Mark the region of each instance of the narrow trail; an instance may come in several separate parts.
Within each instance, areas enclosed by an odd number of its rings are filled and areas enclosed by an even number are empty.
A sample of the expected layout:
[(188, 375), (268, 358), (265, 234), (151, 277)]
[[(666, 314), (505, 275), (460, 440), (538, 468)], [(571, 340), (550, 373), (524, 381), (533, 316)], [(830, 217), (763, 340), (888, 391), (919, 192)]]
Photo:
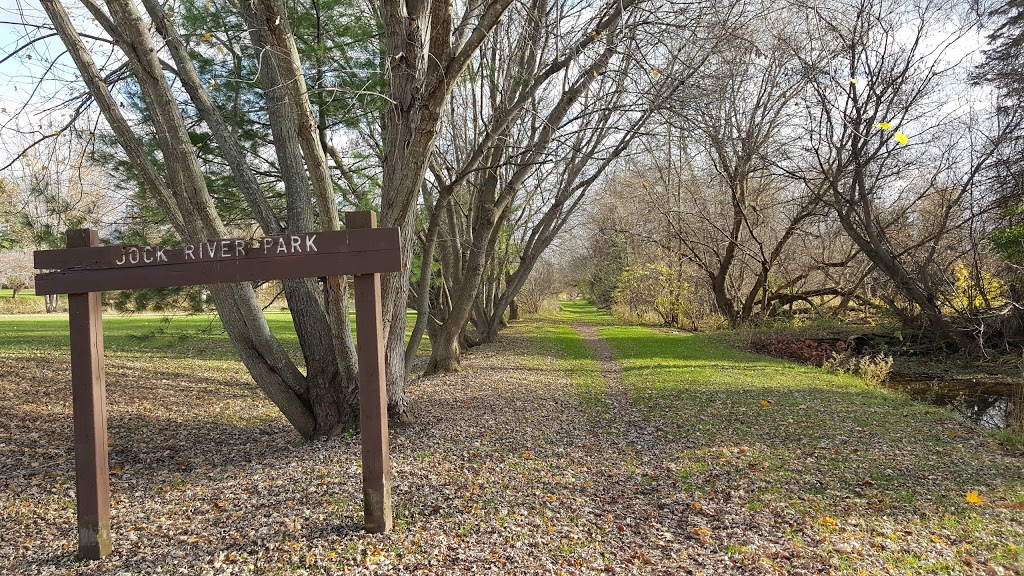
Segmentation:
[(618, 441), (628, 446), (639, 456), (660, 456), (662, 443), (654, 440), (659, 427), (642, 413), (640, 409), (632, 400), (630, 389), (623, 381), (623, 369), (621, 363), (614, 359), (613, 348), (607, 340), (603, 338), (597, 325), (583, 322), (573, 322), (569, 325), (579, 334), (599, 365), (599, 372), (607, 387), (614, 434), (613, 442)]

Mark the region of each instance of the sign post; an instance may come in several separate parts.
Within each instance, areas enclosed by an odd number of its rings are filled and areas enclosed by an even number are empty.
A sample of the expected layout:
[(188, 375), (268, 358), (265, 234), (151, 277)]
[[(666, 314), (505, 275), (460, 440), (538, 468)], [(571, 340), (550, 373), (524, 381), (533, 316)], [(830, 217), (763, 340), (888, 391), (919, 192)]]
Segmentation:
[[(389, 532), (392, 528), (393, 518), (391, 500), (391, 464), (388, 437), (387, 403), (382, 318), (380, 274), (359, 274), (354, 277), (358, 363), (360, 391), (360, 429), (364, 507), (364, 525), (367, 532), (374, 533)], [(376, 214), (372, 212), (346, 213), (346, 225), (347, 229), (376, 228)]]
[(286, 235), (249, 240), (237, 239), (210, 240), (178, 249), (132, 246), (99, 246), (97, 231), (87, 229), (67, 231), (67, 249), (35, 251), (35, 268), (56, 271), (36, 274), (36, 294), (69, 294), (76, 488), (80, 559), (97, 559), (111, 553), (109, 470), (108, 463), (101, 296), (103, 290), (152, 288), (295, 278), (354, 275), (364, 499), (364, 528), (374, 534), (392, 529), (391, 484), (381, 305), (380, 273), (399, 271), (401, 255), (397, 228), (376, 228), (376, 215), (370, 211), (346, 214), (348, 230)]
[[(71, 357), (78, 538), (79, 556), (84, 559), (97, 559), (111, 552), (109, 478), (102, 320), (101, 296), (99, 292), (68, 294)], [(68, 248), (99, 246), (97, 231), (87, 230), (70, 230), (67, 235)]]

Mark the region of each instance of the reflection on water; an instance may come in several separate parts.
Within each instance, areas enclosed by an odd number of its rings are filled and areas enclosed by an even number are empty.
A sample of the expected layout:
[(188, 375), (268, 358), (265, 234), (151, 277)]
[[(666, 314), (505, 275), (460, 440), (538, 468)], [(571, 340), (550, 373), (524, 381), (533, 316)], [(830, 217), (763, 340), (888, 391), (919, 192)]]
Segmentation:
[(886, 386), (906, 393), (916, 400), (950, 408), (966, 420), (987, 430), (1001, 430), (1008, 427), (1013, 406), (1012, 386), (1008, 384), (998, 384), (975, 382), (932, 380), (894, 380), (886, 384)]

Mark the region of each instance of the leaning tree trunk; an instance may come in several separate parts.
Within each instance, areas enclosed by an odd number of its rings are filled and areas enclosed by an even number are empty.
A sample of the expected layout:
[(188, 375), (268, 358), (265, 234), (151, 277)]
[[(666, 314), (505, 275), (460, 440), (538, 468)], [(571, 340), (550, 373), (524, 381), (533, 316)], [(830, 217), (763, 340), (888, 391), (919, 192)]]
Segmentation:
[[(227, 232), (218, 215), (195, 156), (186, 125), (162, 67), (149, 27), (142, 19), (135, 5), (125, 0), (109, 0), (110, 14), (104, 13), (96, 3), (86, 6), (126, 56), (129, 73), (138, 83), (164, 165), (162, 171), (152, 164), (133, 128), (121, 112), (63, 6), (55, 0), (41, 2), (113, 133), (174, 227), (186, 242), (227, 237)], [(211, 293), (225, 330), (259, 388), (273, 401), (305, 439), (326, 434), (355, 422), (354, 384), (339, 367), (328, 325), (315, 295), (313, 280), (286, 283), (301, 307), (294, 320), (307, 362), (307, 377), (301, 374), (279, 341), (272, 335), (250, 284), (211, 286)], [(289, 205), (289, 223), (298, 222), (305, 213)], [(283, 175), (296, 170), (294, 166), (282, 166)], [(287, 164), (289, 158), (278, 159)]]
[[(287, 200), (287, 220), (289, 233), (339, 229), (340, 225), (333, 187), (316, 127), (297, 50), (281, 0), (256, 0), (240, 5), (240, 11), (248, 24), (250, 37), (260, 63), (258, 78), (264, 90), (276, 154)], [(283, 283), (306, 367), (307, 393), (306, 400), (317, 423), (315, 435), (322, 436), (356, 426), (358, 409), (355, 358), (347, 323), (343, 285), (338, 277), (326, 279), (326, 290), (320, 292), (312, 279), (290, 280)], [(320, 218), (314, 214), (311, 198), (315, 199)]]
[(478, 223), (475, 227), (468, 257), (464, 267), (460, 272), (458, 284), (452, 292), (451, 301), (451, 308), (435, 340), (431, 339), (431, 356), (426, 370), (427, 374), (459, 370), (462, 350), (460, 342), (476, 302), (476, 298), (484, 272), (488, 252), (492, 241), (494, 225), (494, 207), (479, 205)]
[(870, 217), (861, 218), (862, 231), (854, 221), (852, 209), (840, 209), (836, 212), (843, 227), (849, 236), (876, 268), (894, 282), (901, 294), (920, 309), (936, 340), (940, 342), (954, 342), (964, 350), (970, 350), (973, 344), (966, 336), (955, 331), (952, 325), (943, 315), (936, 302), (935, 296), (926, 290), (912, 278), (910, 274), (900, 261), (886, 249), (874, 228)]

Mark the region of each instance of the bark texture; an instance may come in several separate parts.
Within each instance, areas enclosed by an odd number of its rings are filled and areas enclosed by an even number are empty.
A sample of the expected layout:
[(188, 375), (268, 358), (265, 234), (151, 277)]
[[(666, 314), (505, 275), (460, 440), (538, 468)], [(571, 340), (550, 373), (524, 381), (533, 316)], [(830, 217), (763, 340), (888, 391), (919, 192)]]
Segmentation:
[[(337, 228), (337, 215), (326, 174), (326, 166), (313, 123), (298, 58), (281, 4), (270, 1), (245, 4), (242, 8), (250, 24), (250, 32), (265, 61), (261, 78), (268, 95), (268, 112), (289, 203), (284, 226), (261, 194), (243, 153), (204, 90), (178, 34), (156, 3), (147, 0), (143, 2), (175, 63), (181, 83), (224, 151), (241, 191), (261, 227), (268, 233), (313, 231), (319, 226)], [(216, 210), (173, 92), (158, 56), (153, 35), (134, 4), (125, 0), (108, 0), (106, 11), (90, 0), (84, 4), (127, 58), (132, 78), (136, 80), (151, 123), (149, 127), (162, 156), (163, 171), (151, 163), (136, 132), (123, 115), (60, 1), (48, 0), (42, 4), (119, 143), (181, 237), (190, 242), (227, 237), (228, 232)], [(211, 286), (210, 291), (227, 334), (259, 388), (270, 398), (303, 437), (312, 438), (356, 425), (357, 412), (354, 357), (331, 317), (344, 316), (343, 289), (328, 290), (326, 300), (314, 279), (284, 282), (308, 372), (304, 376), (269, 328), (250, 284)], [(319, 200), (319, 220), (309, 198)]]

